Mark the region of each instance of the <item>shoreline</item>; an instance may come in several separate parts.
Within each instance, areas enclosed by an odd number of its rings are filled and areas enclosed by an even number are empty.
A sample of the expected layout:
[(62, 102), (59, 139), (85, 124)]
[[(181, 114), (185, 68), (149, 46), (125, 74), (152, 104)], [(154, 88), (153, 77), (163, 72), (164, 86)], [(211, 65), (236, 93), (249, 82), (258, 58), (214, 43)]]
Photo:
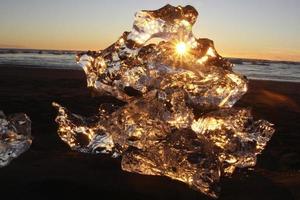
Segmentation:
[[(128, 173), (121, 170), (119, 160), (111, 158), (107, 155), (93, 155), (83, 154), (71, 151), (57, 136), (57, 126), (54, 121), (57, 111), (50, 105), (54, 101), (60, 103), (76, 113), (87, 116), (95, 114), (99, 105), (103, 103), (122, 104), (113, 98), (105, 96), (92, 98), (87, 88), (85, 75), (82, 70), (16, 67), (6, 66), (8, 67), (0, 67), (0, 109), (7, 114), (21, 112), (28, 114), (32, 121), (33, 144), (29, 150), (13, 161), (7, 167), (0, 169), (0, 178), (1, 196), (13, 197), (43, 198), (48, 194), (50, 198), (59, 195), (64, 197), (85, 198), (100, 194), (115, 199), (136, 197), (138, 199), (208, 199), (201, 194), (176, 181), (172, 181), (164, 177), (146, 176)], [(232, 178), (221, 180), (222, 193), (219, 200), (228, 199), (286, 199), (291, 200), (300, 198), (300, 148), (299, 144), (300, 136), (300, 83), (256, 80), (249, 80), (249, 91), (235, 106), (251, 108), (256, 119), (263, 118), (275, 124), (276, 131), (263, 153), (259, 155), (256, 167), (251, 171), (245, 169), (236, 171)]]
[[(51, 66), (32, 65), (22, 65), (4, 64), (0, 64), (0, 71), (15, 70), (63, 70), (78, 71), (82, 71), (82, 68), (78, 65), (75, 63), (74, 62), (74, 66), (65, 67)], [(298, 80), (276, 79), (278, 80), (270, 78), (262, 79), (261, 79), (254, 77), (250, 78), (248, 78), (248, 80), (253, 81), (266, 81), (275, 82), (300, 83), (300, 79)], [(242, 72), (235, 70), (232, 70), (240, 74), (244, 74)], [(232, 68), (234, 69), (234, 67)], [(2, 69), (4, 70), (1, 70)]]

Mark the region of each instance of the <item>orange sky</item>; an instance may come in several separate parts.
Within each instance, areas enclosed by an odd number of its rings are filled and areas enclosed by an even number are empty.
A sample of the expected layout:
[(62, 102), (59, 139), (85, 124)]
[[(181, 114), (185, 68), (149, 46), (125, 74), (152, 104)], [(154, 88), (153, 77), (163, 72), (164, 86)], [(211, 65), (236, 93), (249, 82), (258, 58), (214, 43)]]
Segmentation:
[(300, 17), (300, 0), (253, 0), (249, 1), (231, 0), (220, 0), (216, 1), (204, 0), (176, 0), (172, 1), (162, 0), (100, 0), (88, 0), (84, 1), (78, 0), (12, 0), (1, 3), (0, 10), (0, 47), (34, 48), (41, 49), (57, 49), (90, 50), (102, 49), (114, 42), (123, 32), (131, 29), (135, 12), (142, 9), (156, 9), (168, 3), (175, 5), (193, 5), (199, 12), (199, 17), (193, 31), (197, 37), (206, 37), (214, 40), (216, 48), (221, 55), (232, 57), (255, 58), (282, 60), (291, 60), (300, 61), (300, 26), (298, 21)]

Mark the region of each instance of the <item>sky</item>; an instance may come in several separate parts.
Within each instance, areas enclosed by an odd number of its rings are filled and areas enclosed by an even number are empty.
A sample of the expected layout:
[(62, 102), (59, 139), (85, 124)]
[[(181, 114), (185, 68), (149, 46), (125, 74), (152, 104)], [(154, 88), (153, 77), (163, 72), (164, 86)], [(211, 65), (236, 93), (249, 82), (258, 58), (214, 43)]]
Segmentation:
[(223, 56), (230, 57), (255, 58), (279, 60), (287, 60), (300, 61), (300, 0), (294, 0), (48, 0), (0, 0), (0, 48), (24, 48), (47, 49), (97, 50), (105, 48), (114, 42), (125, 31), (131, 31), (135, 12), (141, 10), (148, 10), (157, 9), (168, 3), (172, 5), (192, 5), (198, 10), (199, 14), (198, 20), (193, 29), (195, 36), (214, 40), (217, 51)]

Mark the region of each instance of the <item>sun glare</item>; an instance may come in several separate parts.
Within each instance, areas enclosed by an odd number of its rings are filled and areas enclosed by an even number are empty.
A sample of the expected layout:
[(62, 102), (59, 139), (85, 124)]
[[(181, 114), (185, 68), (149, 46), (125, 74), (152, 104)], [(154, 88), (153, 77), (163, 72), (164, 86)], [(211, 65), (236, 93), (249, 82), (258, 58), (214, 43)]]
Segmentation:
[(180, 42), (176, 44), (176, 53), (182, 56), (182, 55), (186, 54), (187, 50), (187, 46), (184, 42)]

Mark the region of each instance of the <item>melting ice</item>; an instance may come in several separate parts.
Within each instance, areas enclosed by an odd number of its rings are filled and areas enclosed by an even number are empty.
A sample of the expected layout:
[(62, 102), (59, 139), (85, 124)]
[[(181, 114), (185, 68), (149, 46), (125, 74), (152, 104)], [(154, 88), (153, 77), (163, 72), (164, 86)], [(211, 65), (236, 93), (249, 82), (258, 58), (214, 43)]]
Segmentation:
[(3, 167), (9, 164), (13, 159), (17, 157), (24, 152), (29, 148), (32, 142), (31, 135), (31, 122), (28, 116), (22, 113), (10, 115), (11, 116), (6, 117), (2, 111), (0, 111), (0, 167)]
[[(57, 103), (52, 103), (58, 110), (56, 121), (59, 126), (58, 133), (62, 140), (74, 150), (87, 153), (108, 153), (114, 156), (122, 156), (121, 166), (123, 170), (142, 174), (166, 176), (184, 182), (193, 188), (207, 195), (214, 197), (218, 196), (220, 189), (218, 185), (221, 176), (230, 176), (236, 168), (250, 167), (256, 165), (256, 156), (262, 151), (274, 132), (271, 124), (264, 120), (255, 121), (249, 110), (241, 108), (233, 108), (234, 104), (247, 92), (247, 78), (232, 71), (232, 64), (218, 54), (214, 47), (213, 41), (203, 38), (197, 38), (193, 35), (192, 28), (197, 19), (198, 13), (192, 6), (178, 7), (167, 5), (157, 10), (136, 12), (132, 32), (124, 32), (118, 40), (106, 49), (96, 52), (89, 51), (78, 55), (77, 60), (84, 70), (87, 78), (87, 86), (93, 90), (97, 95), (110, 95), (127, 103), (123, 106), (108, 110), (103, 107), (99, 107), (99, 114), (90, 118), (73, 114)], [(152, 38), (159, 38), (163, 40), (157, 44), (150, 44)]]

